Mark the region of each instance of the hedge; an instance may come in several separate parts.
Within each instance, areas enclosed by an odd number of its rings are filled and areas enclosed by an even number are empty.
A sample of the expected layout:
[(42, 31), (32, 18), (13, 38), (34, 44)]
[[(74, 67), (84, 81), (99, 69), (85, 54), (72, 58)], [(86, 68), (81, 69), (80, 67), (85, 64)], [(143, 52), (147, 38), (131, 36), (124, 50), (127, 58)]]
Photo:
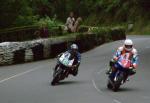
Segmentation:
[[(48, 29), (49, 28), (45, 28), (47, 29), (47, 33), (45, 34), (41, 34), (42, 27), (41, 29), (39, 26), (33, 25), (32, 26), (28, 26), (18, 27), (11, 28), (0, 30), (0, 42), (4, 42), (11, 41), (11, 42), (16, 41), (23, 41), (36, 39), (40, 37), (42, 38), (46, 38), (54, 36), (62, 35), (62, 33), (61, 26), (54, 26)], [(39, 34), (36, 34), (37, 33)]]

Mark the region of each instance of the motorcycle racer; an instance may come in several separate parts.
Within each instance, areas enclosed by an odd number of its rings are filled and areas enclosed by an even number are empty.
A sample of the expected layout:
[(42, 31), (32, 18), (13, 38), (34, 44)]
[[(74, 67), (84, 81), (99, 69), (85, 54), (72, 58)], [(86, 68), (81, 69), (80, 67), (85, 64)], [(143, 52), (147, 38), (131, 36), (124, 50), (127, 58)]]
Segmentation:
[(127, 69), (131, 69), (130, 70), (127, 75), (125, 79), (126, 80), (128, 76), (128, 75), (132, 75), (136, 73), (136, 69), (138, 64), (138, 55), (137, 51), (133, 46), (133, 41), (131, 39), (127, 39), (124, 41), (124, 45), (118, 48), (117, 51), (110, 62), (110, 68), (106, 73), (106, 74), (110, 74), (110, 77), (113, 81), (114, 75), (115, 74), (117, 70), (115, 66), (115, 64), (118, 60), (119, 62), (120, 57), (124, 57), (126, 60), (130, 60), (131, 62), (131, 64), (129, 68)]

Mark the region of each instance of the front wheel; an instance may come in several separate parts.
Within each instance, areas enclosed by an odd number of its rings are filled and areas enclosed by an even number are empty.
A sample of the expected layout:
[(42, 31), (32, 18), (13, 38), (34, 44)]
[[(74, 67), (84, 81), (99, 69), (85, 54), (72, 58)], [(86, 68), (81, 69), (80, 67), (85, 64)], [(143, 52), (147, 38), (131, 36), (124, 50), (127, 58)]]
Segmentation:
[(114, 88), (113, 87), (111, 83), (109, 81), (107, 84), (107, 88), (110, 89)]
[(53, 86), (57, 84), (58, 83), (54, 80), (52, 80), (51, 85)]
[(56, 85), (61, 79), (62, 70), (59, 66), (55, 72), (54, 70), (53, 79), (51, 83), (51, 85)]
[(120, 86), (119, 84), (115, 84), (113, 88), (111, 89), (115, 92), (117, 92)]
[(53, 86), (57, 84), (59, 81), (59, 77), (57, 75), (56, 78), (55, 76), (51, 82), (51, 86), (52, 84)]
[(117, 77), (117, 81), (114, 82), (113, 90), (114, 92), (118, 91), (118, 90), (120, 87), (122, 83), (121, 83), (123, 80), (124, 76), (125, 75), (121, 74)]

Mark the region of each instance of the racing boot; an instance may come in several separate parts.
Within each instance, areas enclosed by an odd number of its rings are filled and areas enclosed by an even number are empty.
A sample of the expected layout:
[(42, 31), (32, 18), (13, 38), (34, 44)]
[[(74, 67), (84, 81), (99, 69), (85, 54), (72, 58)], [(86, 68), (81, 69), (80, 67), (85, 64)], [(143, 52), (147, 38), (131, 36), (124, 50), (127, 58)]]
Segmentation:
[(73, 76), (77, 76), (78, 72), (78, 67), (75, 68), (74, 67), (71, 73)]
[(111, 67), (107, 70), (106, 71), (106, 75), (110, 75), (112, 72), (112, 68)]

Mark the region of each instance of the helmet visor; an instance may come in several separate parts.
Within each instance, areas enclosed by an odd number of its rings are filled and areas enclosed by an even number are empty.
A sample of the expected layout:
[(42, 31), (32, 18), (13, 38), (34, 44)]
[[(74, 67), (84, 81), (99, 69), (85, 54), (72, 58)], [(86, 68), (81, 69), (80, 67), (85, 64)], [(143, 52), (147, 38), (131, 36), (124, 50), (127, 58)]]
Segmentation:
[(125, 45), (125, 48), (130, 49), (132, 49), (133, 46), (131, 45)]
[(72, 52), (77, 52), (79, 50), (77, 49), (72, 49)]

